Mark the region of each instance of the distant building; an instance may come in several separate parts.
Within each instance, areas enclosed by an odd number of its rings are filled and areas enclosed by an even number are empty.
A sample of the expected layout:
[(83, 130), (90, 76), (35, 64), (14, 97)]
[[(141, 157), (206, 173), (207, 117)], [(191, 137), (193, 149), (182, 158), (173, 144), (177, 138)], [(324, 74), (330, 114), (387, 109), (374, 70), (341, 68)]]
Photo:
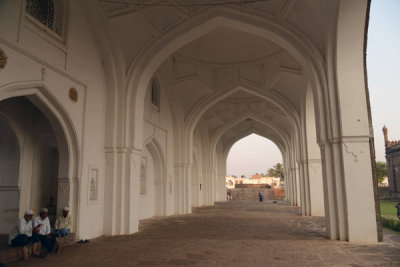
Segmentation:
[(388, 130), (386, 126), (384, 126), (383, 129), (385, 144), (385, 149), (387, 165), (388, 182), (390, 191), (392, 193), (400, 193), (400, 141), (389, 141), (388, 136)]
[(378, 183), (378, 187), (388, 187), (389, 186), (388, 177), (384, 177), (386, 178), (383, 178), (382, 182)]
[(226, 176), (226, 187), (227, 189), (231, 189), (235, 188), (235, 178), (232, 176)]
[(280, 188), (284, 185), (281, 182), (279, 177), (264, 177), (258, 174), (254, 175), (252, 175), (252, 178), (235, 178), (232, 176), (226, 176), (226, 188), (230, 189), (235, 188), (235, 185), (243, 185), (239, 187), (246, 187), (246, 185), (259, 185), (259, 187), (264, 187), (268, 185), (268, 187), (275, 188)]

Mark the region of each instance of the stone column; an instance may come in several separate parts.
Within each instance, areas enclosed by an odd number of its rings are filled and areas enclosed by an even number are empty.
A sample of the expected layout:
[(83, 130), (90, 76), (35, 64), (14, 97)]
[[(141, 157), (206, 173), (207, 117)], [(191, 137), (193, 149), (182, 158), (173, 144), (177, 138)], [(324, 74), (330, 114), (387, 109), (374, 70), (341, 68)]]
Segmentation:
[(115, 206), (116, 204), (116, 196), (115, 192), (116, 182), (115, 166), (116, 156), (113, 149), (109, 148), (111, 149), (106, 149), (105, 158), (106, 158), (105, 163), (106, 161), (105, 172), (105, 187), (104, 210), (105, 211), (104, 218), (104, 233), (108, 235), (112, 235), (116, 234), (115, 228), (116, 212)]
[(119, 148), (115, 149), (108, 149), (106, 152), (106, 173), (105, 216), (104, 222), (105, 232), (111, 235), (132, 233), (137, 231), (138, 227), (138, 209), (137, 205), (139, 192), (138, 192), (140, 165), (140, 151), (136, 150), (132, 152), (129, 148)]
[(298, 205), (297, 196), (297, 181), (296, 172), (296, 168), (292, 167), (291, 167), (290, 171), (291, 175), (291, 192), (292, 192), (291, 196), (292, 202), (290, 203), (294, 206), (296, 206)]
[(338, 6), (337, 27), (330, 29), (335, 36), (330, 35), (329, 39), (336, 42), (336, 47), (330, 47), (327, 53), (327, 61), (329, 80), (329, 90), (332, 100), (325, 113), (331, 116), (331, 129), (325, 141), (325, 162), (327, 166), (326, 174), (330, 185), (328, 189), (328, 194), (332, 195), (329, 199), (329, 209), (331, 223), (336, 222), (336, 224), (331, 224), (331, 239), (348, 240), (352, 242), (377, 242), (377, 227), (374, 197), (371, 155), (369, 144), (369, 138), (373, 136), (370, 126), (370, 120), (368, 116), (366, 82), (364, 68), (365, 35), (368, 1), (351, 1), (341, 0)]
[(324, 200), (323, 185), (322, 172), (321, 159), (307, 159), (306, 163), (308, 170), (309, 181), (310, 195), (310, 202), (311, 212), (310, 210), (312, 216), (325, 216), (324, 205)]
[(297, 165), (299, 166), (298, 171), (299, 175), (299, 179), (300, 205), (303, 217), (305, 215), (307, 215), (307, 210), (306, 195), (304, 171), (302, 162), (298, 162)]
[(129, 198), (129, 211), (128, 232), (131, 233), (138, 231), (139, 223), (139, 207), (140, 185), (140, 169), (141, 165), (142, 151), (140, 150), (133, 149), (130, 156), (129, 173), (129, 193), (130, 191)]
[[(307, 160), (302, 160), (299, 164), (300, 168), (300, 172), (303, 173), (303, 184), (304, 191), (302, 194), (302, 200), (303, 198), (302, 207), (303, 215), (311, 216), (311, 203), (310, 188), (310, 184), (308, 166)], [(321, 190), (322, 192), (322, 187)]]
[(178, 191), (178, 195), (176, 195), (177, 199), (176, 203), (178, 206), (177, 210), (178, 214), (184, 214), (191, 213), (192, 209), (192, 205), (191, 186), (192, 182), (191, 181), (191, 170), (192, 164), (186, 162), (182, 163), (175, 163), (175, 173), (179, 183), (175, 186)]

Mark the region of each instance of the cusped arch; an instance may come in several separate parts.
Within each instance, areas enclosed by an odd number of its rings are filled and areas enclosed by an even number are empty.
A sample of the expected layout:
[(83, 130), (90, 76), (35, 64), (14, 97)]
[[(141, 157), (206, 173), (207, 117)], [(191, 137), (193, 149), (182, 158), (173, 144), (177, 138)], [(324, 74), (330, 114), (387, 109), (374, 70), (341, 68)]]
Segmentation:
[[(292, 124), (293, 126), (293, 130), (296, 134), (300, 132), (300, 119), (294, 107), (286, 100), (278, 94), (271, 91), (266, 91), (255, 88), (249, 85), (245, 87), (241, 85), (231, 85), (224, 90), (218, 93), (210, 96), (203, 100), (198, 103), (193, 109), (191, 113), (187, 119), (185, 126), (185, 141), (190, 149), (190, 145), (193, 135), (194, 130), (197, 124), (200, 119), (207, 111), (211, 107), (226, 98), (235, 93), (242, 91), (271, 102), (277, 105), (284, 113)], [(240, 118), (244, 118), (248, 115), (245, 114), (235, 121), (240, 122)], [(215, 147), (216, 142), (214, 138), (214, 142), (212, 142), (212, 147)], [(187, 156), (190, 156), (190, 152)]]
[(240, 92), (244, 92), (264, 100), (271, 102), (279, 107), (280, 109), (288, 118), (294, 125), (299, 126), (300, 122), (298, 113), (295, 109), (285, 98), (281, 96), (277, 93), (272, 91), (266, 91), (247, 83), (243, 82), (232, 84), (226, 87), (222, 90), (205, 98), (197, 103), (191, 110), (186, 118), (187, 126), (190, 130), (194, 129), (200, 119), (209, 109), (209, 108), (228, 97), (236, 93)]
[(240, 134), (242, 135), (239, 135), (228, 143), (225, 148), (223, 157), (225, 162), (227, 161), (227, 158), (231, 149), (235, 143), (244, 138), (248, 136), (253, 133), (261, 136), (269, 140), (275, 144), (278, 148), (281, 153), (282, 157), (282, 161), (283, 160), (285, 159), (286, 151), (285, 147), (281, 146), (281, 143), (280, 145), (279, 140), (274, 140), (276, 139), (272, 137), (264, 134), (264, 133), (256, 129), (250, 129)]
[(273, 136), (267, 135), (262, 131), (258, 129), (253, 129), (253, 128), (245, 131), (238, 135), (229, 142), (226, 146), (224, 150), (224, 153), (226, 153), (226, 157), (228, 155), (230, 150), (235, 143), (244, 138), (252, 134), (256, 134), (265, 138), (269, 140), (275, 144), (278, 148), (283, 156), (285, 155), (285, 149), (284, 144), (281, 143), (279, 139), (277, 139)]
[(276, 126), (267, 121), (263, 120), (261, 120), (253, 114), (244, 114), (244, 115), (240, 117), (228, 124), (223, 127), (218, 133), (213, 136), (211, 143), (211, 148), (214, 150), (218, 142), (225, 132), (227, 131), (234, 126), (241, 123), (242, 122), (247, 119), (250, 119), (255, 121), (270, 128), (276, 135), (277, 136), (281, 138), (280, 143), (286, 145), (288, 144), (289, 140), (288, 136), (284, 135)]

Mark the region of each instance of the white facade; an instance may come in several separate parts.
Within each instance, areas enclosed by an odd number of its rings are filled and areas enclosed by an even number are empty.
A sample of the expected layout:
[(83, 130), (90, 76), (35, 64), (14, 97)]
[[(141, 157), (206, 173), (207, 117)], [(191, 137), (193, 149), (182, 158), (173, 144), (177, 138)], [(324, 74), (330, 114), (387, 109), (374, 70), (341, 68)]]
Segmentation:
[(209, 6), (179, 6), (179, 1), (144, 1), (139, 5), (94, 0), (82, 1), (55, 1), (55, 20), (50, 29), (26, 12), (26, 0), (2, 0), (0, 4), (0, 47), (5, 64), (0, 70), (0, 139), (2, 146), (0, 154), (0, 228), (3, 233), (28, 207), (36, 211), (52, 197), (56, 199), (58, 212), (65, 205), (69, 205), (74, 218), (74, 229), (80, 239), (137, 232), (139, 220), (155, 216), (190, 213), (193, 207), (225, 200), (226, 159), (232, 144), (253, 132), (274, 141), (283, 154), (287, 199), (290, 204), (301, 206), (303, 215), (326, 215), (327, 234), (330, 238), (355, 242), (377, 242), (377, 236), (370, 145), (372, 136), (364, 69), (364, 44), (368, 1), (326, 0), (264, 1), (256, 3)]

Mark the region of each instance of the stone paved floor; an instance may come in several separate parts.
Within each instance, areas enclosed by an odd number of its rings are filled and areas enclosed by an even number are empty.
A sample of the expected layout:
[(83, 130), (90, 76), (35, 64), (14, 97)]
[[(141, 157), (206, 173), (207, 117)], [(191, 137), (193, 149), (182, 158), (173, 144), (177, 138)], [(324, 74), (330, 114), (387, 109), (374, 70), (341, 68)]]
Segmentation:
[(141, 225), (141, 231), (133, 235), (125, 236), (103, 237), (91, 240), (89, 244), (75, 244), (64, 249), (59, 255), (51, 254), (45, 259), (32, 258), (27, 262), (17, 262), (7, 266), (147, 266), (171, 266), (182, 265), (205, 266), (400, 266), (400, 235), (385, 230), (385, 242), (373, 245), (363, 244), (351, 244), (347, 242), (331, 241), (325, 238), (325, 223), (323, 218), (315, 217), (301, 217), (298, 208), (286, 206), (282, 203), (277, 204), (239, 201), (231, 201), (226, 203), (218, 203), (214, 206), (198, 208), (191, 215), (156, 218), (143, 221)]

